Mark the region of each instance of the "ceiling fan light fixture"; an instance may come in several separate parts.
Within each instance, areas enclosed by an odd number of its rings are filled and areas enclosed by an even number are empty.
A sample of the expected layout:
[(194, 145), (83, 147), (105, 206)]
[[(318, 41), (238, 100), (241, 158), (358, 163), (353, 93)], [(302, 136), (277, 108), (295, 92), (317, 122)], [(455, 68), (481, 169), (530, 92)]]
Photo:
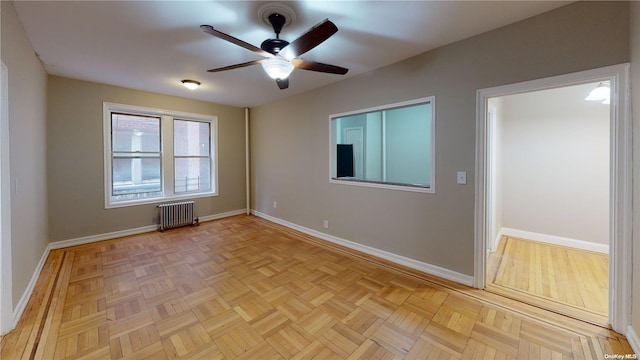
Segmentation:
[(273, 57), (265, 59), (262, 63), (263, 68), (269, 77), (273, 79), (286, 79), (290, 75), (294, 68), (293, 64), (287, 60), (278, 56)]
[(181, 80), (182, 84), (188, 89), (190, 90), (194, 90), (198, 88), (201, 84), (200, 82), (193, 80)]

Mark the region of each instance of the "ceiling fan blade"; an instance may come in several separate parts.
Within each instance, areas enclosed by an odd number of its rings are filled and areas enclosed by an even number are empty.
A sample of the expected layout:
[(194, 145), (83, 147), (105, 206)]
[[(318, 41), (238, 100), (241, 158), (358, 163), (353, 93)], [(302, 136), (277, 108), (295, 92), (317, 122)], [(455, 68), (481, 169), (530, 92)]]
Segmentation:
[(281, 90), (287, 89), (289, 86), (289, 79), (287, 78), (285, 79), (276, 79), (276, 82), (278, 86)]
[(289, 60), (291, 60), (302, 55), (312, 49), (326, 40), (338, 31), (337, 26), (329, 20), (325, 19), (313, 27), (281, 50), (278, 54)]
[(245, 67), (262, 63), (265, 59), (261, 59), (259, 60), (255, 60), (237, 64), (233, 65), (225, 66), (225, 67), (210, 69), (206, 71), (208, 72), (217, 72), (241, 68)]
[(274, 55), (270, 53), (265, 51), (260, 48), (243, 41), (232, 36), (219, 31), (215, 29), (209, 25), (201, 25), (200, 28), (205, 32), (211, 35), (222, 39), (244, 48), (257, 54), (261, 56), (268, 57), (273, 57)]
[(303, 59), (292, 59), (291, 62), (295, 68), (300, 69), (314, 71), (319, 72), (336, 74), (343, 75), (347, 73), (349, 69), (333, 65), (316, 62), (301, 60)]

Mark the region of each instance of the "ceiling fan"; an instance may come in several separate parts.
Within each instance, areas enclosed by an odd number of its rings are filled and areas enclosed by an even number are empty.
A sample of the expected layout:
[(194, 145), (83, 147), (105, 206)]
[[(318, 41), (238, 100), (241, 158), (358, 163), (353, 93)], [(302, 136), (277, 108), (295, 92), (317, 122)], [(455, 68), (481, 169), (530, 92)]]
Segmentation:
[(268, 21), (272, 26), (276, 35), (276, 39), (265, 39), (259, 48), (216, 29), (209, 25), (200, 25), (204, 32), (242, 47), (264, 57), (262, 59), (206, 70), (210, 72), (217, 72), (261, 64), (268, 75), (275, 80), (280, 89), (287, 89), (289, 85), (288, 77), (295, 68), (305, 70), (343, 75), (347, 73), (348, 69), (342, 67), (316, 62), (303, 60), (298, 57), (322, 43), (338, 31), (337, 26), (326, 18), (293, 41), (289, 42), (279, 37), (281, 31), (287, 20), (284, 16), (278, 13), (273, 13), (268, 16)]

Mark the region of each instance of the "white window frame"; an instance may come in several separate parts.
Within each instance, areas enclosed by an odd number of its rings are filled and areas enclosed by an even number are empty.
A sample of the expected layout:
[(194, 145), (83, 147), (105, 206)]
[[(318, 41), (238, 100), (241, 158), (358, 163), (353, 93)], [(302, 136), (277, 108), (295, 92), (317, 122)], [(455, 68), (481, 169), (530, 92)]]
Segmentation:
[[(329, 115), (329, 137), (330, 141), (329, 182), (335, 184), (367, 187), (385, 189), (434, 194), (435, 192), (435, 154), (436, 146), (435, 142), (436, 120), (436, 109), (435, 96), (430, 96), (411, 100), (353, 111)], [(431, 103), (430, 145), (430, 185), (427, 187), (419, 186), (415, 186), (408, 184), (401, 184), (378, 182), (374, 182), (363, 180), (345, 180), (333, 177), (334, 170), (336, 163), (336, 153), (335, 144), (336, 140), (333, 133), (332, 125), (333, 119), (366, 113), (389, 110), (414, 105), (422, 104), (424, 103)]]
[[(104, 170), (104, 183), (105, 209), (147, 204), (161, 203), (170, 200), (180, 200), (218, 196), (218, 158), (217, 117), (215, 116), (144, 107), (116, 103), (104, 102), (103, 107)], [(112, 157), (111, 116), (113, 112), (145, 116), (161, 117), (160, 130), (160, 144), (162, 196), (150, 198), (127, 200), (112, 200), (111, 192), (112, 188)], [(173, 119), (178, 120), (197, 121), (210, 123), (211, 190), (204, 192), (191, 192), (175, 194), (174, 187)]]

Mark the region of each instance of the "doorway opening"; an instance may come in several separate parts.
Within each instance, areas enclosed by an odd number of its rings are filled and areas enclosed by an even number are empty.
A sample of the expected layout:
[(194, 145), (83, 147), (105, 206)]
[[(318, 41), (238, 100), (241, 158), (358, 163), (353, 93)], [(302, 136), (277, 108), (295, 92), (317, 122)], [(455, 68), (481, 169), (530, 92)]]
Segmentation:
[(487, 177), (490, 198), (487, 205), (490, 216), (486, 219), (490, 234), (487, 238), (487, 290), (505, 296), (606, 326), (608, 322), (609, 185), (610, 173), (610, 99), (585, 100), (594, 89), (610, 89), (607, 81), (572, 85), (489, 98), (487, 111), (488, 161)]
[[(628, 65), (617, 65), (588, 71), (493, 88), (478, 91), (477, 127), (476, 210), (476, 251), (475, 286), (602, 326), (610, 326), (618, 332), (624, 332), (627, 326), (630, 307), (630, 196), (631, 192), (630, 161), (631, 157), (630, 122), (627, 109), (628, 99)], [(589, 101), (584, 98), (601, 83), (610, 87), (610, 100)], [(573, 269), (584, 279), (569, 280), (567, 276)], [(517, 261), (514, 254), (531, 256)], [(577, 285), (573, 290), (568, 285)]]

